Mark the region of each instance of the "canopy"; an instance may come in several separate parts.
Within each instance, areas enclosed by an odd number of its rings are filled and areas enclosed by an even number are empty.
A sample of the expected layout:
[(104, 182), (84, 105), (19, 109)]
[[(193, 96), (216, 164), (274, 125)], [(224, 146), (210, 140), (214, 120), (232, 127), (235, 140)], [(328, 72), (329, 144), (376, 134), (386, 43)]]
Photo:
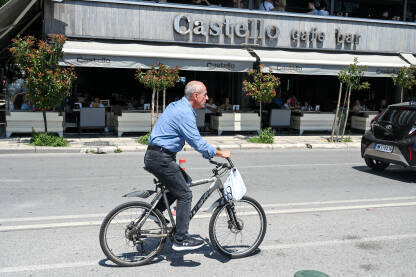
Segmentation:
[(354, 58), (358, 59), (359, 65), (368, 67), (363, 76), (374, 77), (388, 77), (397, 72), (400, 67), (409, 66), (409, 63), (407, 62), (398, 55), (373, 55), (337, 53), (298, 51), (274, 50), (259, 50), (255, 49), (254, 51), (259, 58), (261, 63), (265, 65), (264, 70), (275, 73), (288, 74), (321, 75), (338, 75), (338, 72), (354, 62)]
[(193, 47), (170, 45), (134, 43), (126, 43), (87, 41), (67, 41), (64, 46), (63, 50), (65, 55), (60, 65), (70, 65), (82, 67), (98, 67), (121, 68), (140, 68), (147, 69), (159, 62), (171, 67), (178, 66), (181, 70), (204, 71), (243, 72), (252, 68), (256, 58), (252, 57), (246, 49), (206, 47), (191, 46)]

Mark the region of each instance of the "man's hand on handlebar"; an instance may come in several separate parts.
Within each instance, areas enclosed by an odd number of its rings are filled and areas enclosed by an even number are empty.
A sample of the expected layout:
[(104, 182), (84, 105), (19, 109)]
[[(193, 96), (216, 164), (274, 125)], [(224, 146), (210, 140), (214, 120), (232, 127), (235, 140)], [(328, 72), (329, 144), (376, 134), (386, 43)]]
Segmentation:
[(226, 159), (231, 158), (231, 154), (229, 150), (222, 150), (224, 151), (217, 150), (216, 153), (215, 157), (216, 156), (221, 157)]

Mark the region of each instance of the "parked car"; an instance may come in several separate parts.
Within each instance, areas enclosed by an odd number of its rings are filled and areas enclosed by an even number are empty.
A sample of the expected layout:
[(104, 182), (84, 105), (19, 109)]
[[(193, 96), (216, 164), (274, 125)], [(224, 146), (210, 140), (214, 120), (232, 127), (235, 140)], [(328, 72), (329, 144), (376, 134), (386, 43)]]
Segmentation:
[(365, 161), (368, 167), (381, 172), (391, 164), (401, 165), (406, 167), (411, 166), (416, 166), (416, 102), (406, 102), (389, 106), (386, 110), (376, 116), (371, 123), (371, 129), (364, 134), (361, 143), (361, 154)]

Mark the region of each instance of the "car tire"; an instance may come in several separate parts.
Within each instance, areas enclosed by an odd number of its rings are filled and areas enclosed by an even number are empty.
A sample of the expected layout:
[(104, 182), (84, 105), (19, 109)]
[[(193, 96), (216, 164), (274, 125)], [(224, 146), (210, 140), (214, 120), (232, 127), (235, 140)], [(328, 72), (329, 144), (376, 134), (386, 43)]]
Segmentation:
[(389, 163), (380, 161), (379, 160), (375, 160), (370, 158), (365, 158), (365, 163), (366, 161), (367, 166), (376, 171), (382, 171), (388, 167), (389, 165)]

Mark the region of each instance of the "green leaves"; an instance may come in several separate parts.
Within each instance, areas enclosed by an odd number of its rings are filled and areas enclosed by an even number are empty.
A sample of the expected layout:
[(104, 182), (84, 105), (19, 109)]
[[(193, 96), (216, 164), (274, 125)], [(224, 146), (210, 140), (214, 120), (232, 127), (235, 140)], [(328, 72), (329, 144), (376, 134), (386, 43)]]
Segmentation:
[(274, 136), (273, 131), (271, 127), (267, 127), (269, 128), (262, 129), (259, 136), (252, 137), (248, 139), (248, 142), (255, 143), (263, 143), (270, 144), (274, 143)]
[(364, 73), (367, 69), (367, 67), (365, 66), (359, 66), (358, 63), (358, 59), (354, 57), (354, 63), (349, 65), (346, 69), (340, 71), (338, 75), (340, 82), (345, 84), (353, 90), (359, 90), (366, 89), (370, 88), (370, 84), (367, 82), (362, 82), (361, 84), (361, 79), (364, 75)]
[(279, 87), (280, 83), (279, 78), (270, 73), (263, 73), (262, 71), (263, 65), (260, 65), (259, 70), (249, 70), (248, 74), (252, 81), (243, 80), (243, 91), (248, 95), (252, 97), (255, 101), (260, 102), (267, 102), (271, 100), (276, 94), (275, 90)]
[(156, 65), (153, 64), (151, 69), (146, 71), (147, 72), (143, 72), (138, 68), (135, 75), (137, 80), (148, 88), (153, 88), (158, 91), (161, 91), (168, 88), (173, 87), (179, 80), (179, 67), (169, 68), (161, 63), (159, 63)]
[(55, 106), (60, 104), (63, 98), (70, 95), (70, 90), (72, 85), (72, 81), (76, 78), (73, 68), (64, 68), (59, 66), (59, 59), (64, 55), (62, 49), (66, 39), (61, 33), (57, 35), (52, 35), (50, 44), (41, 40), (37, 41), (35, 37), (29, 36), (22, 38), (16, 38), (12, 40), (12, 46), (9, 50), (18, 65), (26, 74), (26, 82), (28, 89), (28, 96), (32, 103), (39, 109), (43, 111), (51, 109)]
[(416, 85), (415, 72), (416, 74), (416, 67), (412, 65), (413, 66), (408, 67), (404, 67), (400, 68), (397, 74), (398, 75), (393, 76), (392, 78), (395, 85), (402, 88), (410, 89), (414, 86)]

